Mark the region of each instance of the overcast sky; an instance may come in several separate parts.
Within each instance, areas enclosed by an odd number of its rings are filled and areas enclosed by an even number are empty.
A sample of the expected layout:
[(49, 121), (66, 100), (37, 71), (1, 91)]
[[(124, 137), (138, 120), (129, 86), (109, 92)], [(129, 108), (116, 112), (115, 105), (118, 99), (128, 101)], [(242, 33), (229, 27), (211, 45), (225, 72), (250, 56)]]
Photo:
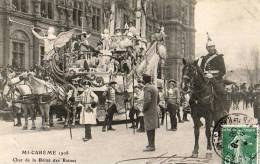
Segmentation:
[(241, 67), (246, 69), (246, 66), (252, 68), (253, 62), (251, 53), (252, 49), (256, 48), (260, 49), (260, 0), (197, 0), (195, 12), (195, 27), (197, 31), (196, 34), (196, 57), (207, 54), (205, 46), (207, 39), (206, 32), (209, 32), (210, 36), (215, 41), (216, 47), (219, 52), (224, 54), (225, 61), (228, 69), (230, 70)]

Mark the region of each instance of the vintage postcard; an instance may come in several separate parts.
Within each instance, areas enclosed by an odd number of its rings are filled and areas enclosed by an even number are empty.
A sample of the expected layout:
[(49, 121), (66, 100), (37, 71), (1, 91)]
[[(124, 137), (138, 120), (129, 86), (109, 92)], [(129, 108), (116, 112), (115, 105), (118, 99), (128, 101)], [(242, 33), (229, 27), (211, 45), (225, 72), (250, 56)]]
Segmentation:
[(254, 0), (0, 0), (0, 164), (174, 164), (258, 164), (258, 148), (260, 112), (260, 85), (259, 72), (260, 32), (260, 0)]

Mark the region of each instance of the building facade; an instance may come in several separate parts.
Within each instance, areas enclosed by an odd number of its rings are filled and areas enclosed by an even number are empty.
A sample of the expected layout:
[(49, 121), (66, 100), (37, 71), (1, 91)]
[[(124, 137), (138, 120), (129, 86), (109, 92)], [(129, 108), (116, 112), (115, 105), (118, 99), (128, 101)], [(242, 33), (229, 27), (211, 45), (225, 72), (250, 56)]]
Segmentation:
[(126, 23), (133, 21), (141, 37), (146, 38), (147, 42), (151, 41), (151, 35), (158, 30), (160, 26), (164, 26), (167, 37), (166, 41), (167, 53), (167, 62), (163, 64), (165, 72), (164, 74), (167, 79), (172, 78), (179, 79), (182, 65), (182, 58), (194, 59), (195, 48), (194, 8), (196, 3), (195, 0), (1, 0), (0, 5), (0, 67), (7, 65), (14, 65), (26, 68), (30, 68), (33, 64), (39, 64), (44, 54), (44, 50), (43, 41), (34, 37), (31, 31), (32, 26), (36, 28), (40, 35), (44, 36), (47, 32), (49, 26), (55, 27), (56, 31), (56, 35), (63, 31), (75, 28), (79, 32), (89, 30), (92, 34), (90, 40), (91, 44), (95, 46), (105, 28), (109, 29), (111, 35), (114, 34), (115, 29), (123, 29)]

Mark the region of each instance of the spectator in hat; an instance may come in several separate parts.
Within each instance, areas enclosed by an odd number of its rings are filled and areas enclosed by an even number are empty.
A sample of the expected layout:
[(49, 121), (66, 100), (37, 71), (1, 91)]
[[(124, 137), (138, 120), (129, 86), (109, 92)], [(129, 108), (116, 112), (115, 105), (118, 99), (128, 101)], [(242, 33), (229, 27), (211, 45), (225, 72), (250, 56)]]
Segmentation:
[(116, 129), (112, 128), (113, 115), (117, 112), (116, 97), (116, 86), (117, 82), (113, 81), (110, 82), (109, 83), (107, 89), (103, 94), (103, 95), (106, 99), (107, 105), (108, 103), (107, 113), (105, 119), (104, 124), (102, 128), (102, 132), (105, 132), (106, 130), (106, 126), (108, 131), (109, 130), (113, 131)]
[(158, 103), (159, 99), (158, 92), (157, 88), (153, 85), (152, 84), (152, 78), (150, 75), (144, 74), (143, 76), (143, 80), (145, 84), (144, 91), (144, 102), (143, 106), (144, 120), (144, 124), (147, 135), (148, 141), (148, 146), (142, 151), (146, 152), (155, 151), (155, 129), (159, 128), (159, 124), (158, 107)]
[(177, 129), (177, 120), (176, 116), (178, 111), (178, 104), (180, 96), (179, 94), (180, 94), (176, 84), (176, 81), (172, 79), (168, 81), (168, 84), (169, 88), (166, 94), (167, 110), (169, 113), (170, 114), (171, 128), (172, 131), (176, 131)]
[(96, 112), (98, 101), (98, 96), (92, 91), (91, 87), (91, 83), (88, 81), (84, 80), (82, 83), (83, 87), (84, 85), (84, 90), (82, 94), (79, 96), (81, 97), (82, 109), (80, 115), (80, 124), (86, 125), (85, 126), (85, 136), (83, 139), (84, 143), (85, 142), (89, 140), (92, 139), (91, 129), (91, 125), (95, 125), (96, 124), (97, 110)]

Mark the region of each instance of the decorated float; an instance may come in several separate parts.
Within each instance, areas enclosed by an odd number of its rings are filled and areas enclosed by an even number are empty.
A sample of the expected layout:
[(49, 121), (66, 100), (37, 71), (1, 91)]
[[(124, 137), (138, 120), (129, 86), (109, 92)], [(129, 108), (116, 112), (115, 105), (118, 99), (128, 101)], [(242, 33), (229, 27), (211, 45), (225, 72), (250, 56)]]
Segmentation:
[(157, 84), (157, 76), (158, 64), (164, 61), (166, 53), (164, 45), (159, 40), (154, 40), (147, 50), (148, 45), (146, 39), (139, 37), (133, 30), (129, 31), (126, 27), (122, 33), (122, 29), (116, 29), (115, 35), (109, 37), (109, 33), (107, 29), (105, 29), (103, 34), (101, 34), (101, 39), (95, 48), (88, 44), (88, 38), (90, 34), (87, 32), (77, 33), (73, 30), (59, 34), (54, 44), (54, 48), (59, 48), (69, 43), (71, 47), (71, 51), (66, 53), (60, 53), (63, 51), (57, 51), (53, 54), (49, 63), (49, 68), (51, 75), (55, 82), (62, 85), (69, 83), (76, 86), (75, 79), (79, 80), (84, 79), (90, 81), (92, 85), (92, 90), (99, 96), (98, 115), (98, 120), (103, 122), (106, 111), (106, 103), (105, 99), (102, 95), (111, 80), (116, 81), (117, 92), (116, 97), (118, 114), (115, 118), (115, 120), (120, 119), (127, 119), (129, 109), (132, 105), (130, 101), (128, 101), (133, 94), (133, 86), (137, 85), (141, 80), (141, 74), (146, 73), (152, 75), (155, 84)]

